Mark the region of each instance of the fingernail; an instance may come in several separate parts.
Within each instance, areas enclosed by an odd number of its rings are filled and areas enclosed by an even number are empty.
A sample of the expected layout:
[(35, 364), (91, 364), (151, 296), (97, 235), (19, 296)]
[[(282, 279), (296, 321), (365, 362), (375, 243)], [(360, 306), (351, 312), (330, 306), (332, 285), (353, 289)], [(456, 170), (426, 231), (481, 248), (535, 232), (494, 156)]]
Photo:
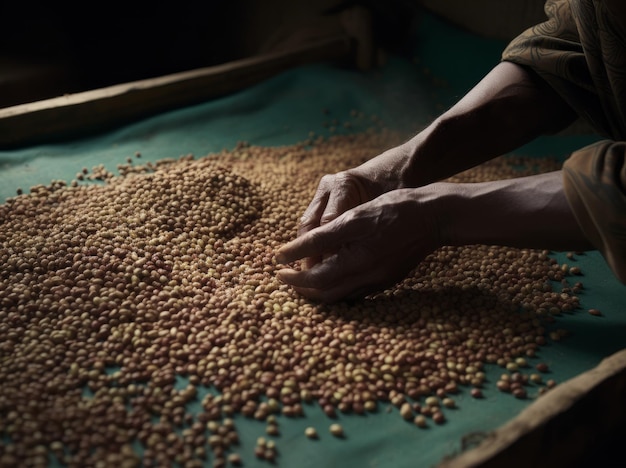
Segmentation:
[(284, 275), (282, 274), (283, 270), (279, 270), (276, 274), (277, 279), (282, 282), (285, 283)]

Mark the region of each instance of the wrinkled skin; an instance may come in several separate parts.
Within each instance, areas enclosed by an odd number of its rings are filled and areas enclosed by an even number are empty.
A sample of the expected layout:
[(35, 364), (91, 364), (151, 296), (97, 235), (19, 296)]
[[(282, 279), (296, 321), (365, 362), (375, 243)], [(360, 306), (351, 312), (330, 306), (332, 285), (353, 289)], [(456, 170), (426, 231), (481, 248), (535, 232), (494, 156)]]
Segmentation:
[[(279, 278), (288, 283), (307, 297), (325, 302), (332, 302), (342, 298), (358, 298), (392, 285), (399, 281), (427, 255), (439, 247), (435, 215), (429, 212), (429, 203), (421, 201), (416, 189), (401, 189), (388, 192), (376, 198), (345, 210), (337, 217), (321, 215), (321, 227), (302, 231), (300, 236), (290, 244), (290, 248), (279, 255), (279, 261), (286, 263), (302, 258), (309, 258), (308, 268), (301, 270), (284, 269), (279, 272)], [(360, 194), (356, 191), (338, 201), (349, 205), (364, 198), (357, 198)], [(322, 200), (318, 200), (313, 214), (317, 217)], [(348, 182), (348, 187), (355, 187), (352, 182)], [(347, 181), (341, 176), (341, 182)], [(334, 215), (337, 211), (329, 211)]]
[(408, 143), (391, 149), (358, 167), (334, 174), (326, 175), (321, 179), (314, 197), (303, 215), (297, 235), (301, 235), (321, 225), (328, 223), (343, 213), (356, 206), (374, 199), (380, 195), (389, 191), (410, 186), (402, 168), (409, 159), (412, 151), (412, 145)]
[(544, 179), (531, 177), (511, 183), (464, 184), (441, 184), (436, 182), (521, 146), (540, 135), (554, 133), (568, 126), (577, 117), (572, 109), (534, 73), (515, 64), (504, 62), (499, 64), (475, 87), (454, 106), (407, 142), (391, 149), (355, 168), (322, 178), (315, 195), (302, 217), (297, 238), (277, 250), (277, 262), (288, 264), (300, 260), (301, 269), (283, 268), (278, 273), (279, 278), (310, 299), (331, 302), (344, 298), (357, 298), (391, 285), (400, 280), (428, 254), (441, 245), (463, 245), (478, 243), (560, 249), (573, 247), (583, 251), (591, 245), (581, 232), (563, 194), (561, 176), (558, 172)]

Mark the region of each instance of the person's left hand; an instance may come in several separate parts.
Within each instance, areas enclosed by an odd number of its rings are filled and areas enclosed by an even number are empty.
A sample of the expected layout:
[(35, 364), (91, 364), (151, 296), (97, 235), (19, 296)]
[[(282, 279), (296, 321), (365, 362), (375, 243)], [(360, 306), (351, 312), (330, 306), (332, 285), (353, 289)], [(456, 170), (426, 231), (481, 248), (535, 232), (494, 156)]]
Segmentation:
[(284, 264), (307, 258), (323, 258), (309, 269), (301, 270), (286, 268), (278, 271), (278, 278), (306, 297), (324, 302), (333, 302), (342, 298), (355, 299), (383, 289), (398, 282), (429, 254), (440, 246), (439, 230), (434, 203), (438, 198), (432, 190), (424, 189), (402, 189), (388, 192), (366, 203), (354, 207), (332, 221), (307, 232), (280, 248), (277, 253), (277, 261)]

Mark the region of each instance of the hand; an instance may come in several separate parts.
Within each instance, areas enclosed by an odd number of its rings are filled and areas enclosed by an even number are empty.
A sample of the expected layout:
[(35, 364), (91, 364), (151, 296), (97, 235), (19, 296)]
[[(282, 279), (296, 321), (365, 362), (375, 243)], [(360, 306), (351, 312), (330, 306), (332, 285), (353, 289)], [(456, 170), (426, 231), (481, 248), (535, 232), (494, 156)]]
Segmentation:
[[(355, 168), (323, 177), (311, 202), (302, 216), (298, 230), (298, 236), (302, 236), (308, 232), (332, 221), (349, 210), (373, 199), (386, 192), (408, 186), (403, 179), (403, 172), (408, 163), (412, 149), (408, 143), (391, 149)], [(310, 257), (305, 260), (305, 268), (310, 268), (322, 259)]]
[(392, 285), (400, 280), (423, 259), (440, 246), (439, 229), (434, 203), (438, 198), (434, 189), (403, 189), (391, 191), (348, 210), (331, 221), (305, 232), (293, 241), (283, 246), (277, 253), (277, 260), (281, 263), (289, 263), (305, 257), (323, 259), (310, 268), (298, 271), (293, 269), (281, 269), (278, 273), (278, 278), (291, 286), (306, 297), (324, 302), (333, 302), (342, 298), (358, 298)]

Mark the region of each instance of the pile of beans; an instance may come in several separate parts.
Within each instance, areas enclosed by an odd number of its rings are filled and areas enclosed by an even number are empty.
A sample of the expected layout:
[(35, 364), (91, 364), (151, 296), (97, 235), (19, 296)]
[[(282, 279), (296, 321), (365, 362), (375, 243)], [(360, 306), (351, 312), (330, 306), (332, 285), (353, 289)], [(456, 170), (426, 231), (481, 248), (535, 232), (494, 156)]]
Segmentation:
[[(322, 175), (354, 166), (400, 139), (387, 130), (321, 139), (284, 147), (257, 147), (242, 143), (233, 149), (197, 159), (190, 156), (142, 166), (137, 159), (119, 167), (118, 176), (98, 167), (97, 182), (54, 182), (8, 200), (0, 211), (0, 466), (46, 466), (53, 461), (72, 466), (193, 466), (239, 464), (238, 435), (232, 416), (240, 414), (268, 422), (268, 434), (278, 434), (276, 415), (298, 418), (309, 404), (319, 405), (331, 419), (337, 412), (354, 413), (375, 412), (383, 404), (396, 404), (401, 416), (421, 427), (444, 422), (444, 408), (455, 406), (453, 397), (459, 390), (480, 398), (487, 364), (503, 366), (502, 390), (544, 388), (540, 379), (527, 377), (524, 368), (537, 365), (540, 346), (564, 334), (551, 324), (559, 314), (577, 309), (579, 284), (570, 284), (573, 275), (543, 251), (481, 246), (439, 249), (397, 286), (360, 302), (318, 305), (304, 299), (276, 280), (275, 249), (295, 236), (298, 221)], [(555, 161), (501, 158), (457, 176), (454, 181), (481, 181), (556, 169)], [(277, 454), (272, 442), (257, 445), (257, 457), (272, 459)], [(341, 435), (341, 426), (332, 426), (331, 433)], [(302, 436), (316, 438), (315, 427)]]

